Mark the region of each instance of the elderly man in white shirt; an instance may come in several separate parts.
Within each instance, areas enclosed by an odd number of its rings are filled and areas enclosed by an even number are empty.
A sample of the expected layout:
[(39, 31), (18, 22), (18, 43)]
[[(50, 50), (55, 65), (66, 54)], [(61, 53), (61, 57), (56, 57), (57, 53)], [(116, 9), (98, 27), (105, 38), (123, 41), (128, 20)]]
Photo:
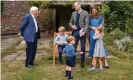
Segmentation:
[(24, 17), (20, 26), (20, 30), (21, 34), (24, 38), (24, 39), (26, 42), (27, 47), (26, 50), (26, 56), (25, 67), (29, 68), (33, 68), (34, 66), (34, 60), (36, 55), (37, 47), (37, 40), (40, 39), (40, 30), (39, 25), (37, 21), (38, 12), (38, 8), (34, 6), (33, 5), (30, 9), (30, 13), (25, 16)]

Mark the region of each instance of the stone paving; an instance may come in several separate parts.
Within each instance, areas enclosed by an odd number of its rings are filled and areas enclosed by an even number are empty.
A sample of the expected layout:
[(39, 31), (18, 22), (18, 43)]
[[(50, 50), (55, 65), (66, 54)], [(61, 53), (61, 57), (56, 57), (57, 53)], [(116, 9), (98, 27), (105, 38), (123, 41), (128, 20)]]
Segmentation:
[(21, 37), (20, 39), (18, 35), (12, 35), (14, 36), (8, 35), (9, 36), (5, 35), (7, 36), (1, 36), (2, 40), (1, 38), (1, 50), (6, 49), (10, 47), (14, 44), (20, 40), (22, 40)]
[[(26, 47), (25, 41), (22, 39), (22, 40), (19, 45), (18, 45), (15, 47), (18, 51), (15, 53), (13, 53), (9, 55), (3, 57), (2, 60), (3, 61), (14, 61), (14, 60), (18, 61), (22, 61), (26, 59), (25, 49)], [(49, 37), (47, 36), (42, 35), (41, 34), (42, 38), (38, 40), (38, 47), (37, 51), (36, 58), (40, 58), (41, 56), (49, 54), (48, 53), (48, 51), (44, 49), (52, 48), (50, 46), (50, 45), (53, 39), (51, 38), (53, 37)], [(7, 44), (9, 43), (9, 42), (6, 44), (4, 43), (3, 42), (6, 42), (8, 40), (10, 41), (10, 44), (12, 43), (13, 45), (13, 41), (19, 39), (21, 39), (20, 36), (18, 36), (14, 38), (12, 36), (11, 40), (9, 37), (9, 39), (4, 39), (3, 41), (2, 44), (2, 47), (5, 49), (11, 46)]]
[(12, 61), (16, 59), (18, 55), (14, 54), (9, 55), (5, 56), (2, 60), (7, 61)]

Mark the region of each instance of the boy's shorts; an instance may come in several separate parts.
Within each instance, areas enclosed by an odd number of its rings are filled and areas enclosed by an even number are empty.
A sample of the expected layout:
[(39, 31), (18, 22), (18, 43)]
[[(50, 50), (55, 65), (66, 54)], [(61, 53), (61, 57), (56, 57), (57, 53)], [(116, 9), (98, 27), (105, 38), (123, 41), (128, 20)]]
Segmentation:
[(71, 57), (68, 57), (67, 55), (66, 60), (66, 65), (71, 67), (75, 67), (75, 59), (76, 57), (75, 56)]

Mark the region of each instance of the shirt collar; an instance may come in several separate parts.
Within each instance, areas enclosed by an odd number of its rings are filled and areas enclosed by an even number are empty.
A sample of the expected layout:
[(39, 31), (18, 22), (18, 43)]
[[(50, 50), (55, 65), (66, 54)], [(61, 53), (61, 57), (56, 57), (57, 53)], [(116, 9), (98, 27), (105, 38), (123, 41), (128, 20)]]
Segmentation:
[(32, 17), (34, 17), (35, 18), (33, 14), (31, 13), (30, 13)]
[(65, 32), (64, 34), (60, 34), (60, 36), (65, 36)]
[(81, 7), (78, 13), (81, 13), (82, 9)]

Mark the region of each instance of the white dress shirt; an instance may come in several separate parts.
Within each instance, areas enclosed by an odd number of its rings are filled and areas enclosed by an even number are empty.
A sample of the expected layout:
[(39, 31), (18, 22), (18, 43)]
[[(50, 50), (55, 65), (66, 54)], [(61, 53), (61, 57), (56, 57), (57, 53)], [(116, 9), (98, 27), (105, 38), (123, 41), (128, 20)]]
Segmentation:
[(38, 27), (36, 19), (32, 13), (31, 13), (34, 23), (36, 28), (36, 32), (38, 32)]

